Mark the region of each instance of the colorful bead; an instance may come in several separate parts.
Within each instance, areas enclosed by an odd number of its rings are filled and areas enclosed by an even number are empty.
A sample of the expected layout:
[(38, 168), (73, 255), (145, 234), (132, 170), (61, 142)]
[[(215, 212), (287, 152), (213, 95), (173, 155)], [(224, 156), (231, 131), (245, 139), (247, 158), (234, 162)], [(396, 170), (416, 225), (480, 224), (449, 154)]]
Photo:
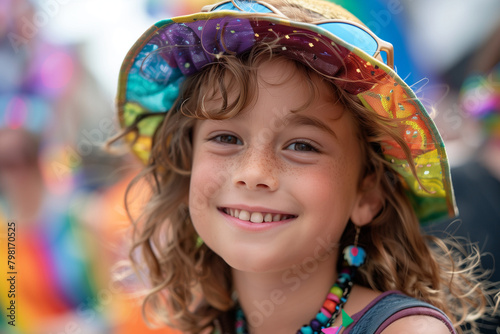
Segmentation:
[(303, 326), (301, 329), (301, 333), (304, 334), (313, 334), (313, 331), (311, 327), (309, 326)]
[(333, 313), (335, 310), (335, 308), (337, 305), (338, 304), (331, 300), (326, 300), (323, 305), (323, 307), (331, 313)]
[(311, 329), (316, 332), (321, 330), (322, 325), (317, 319), (313, 319), (312, 321), (311, 319), (310, 325)]
[(332, 313), (325, 308), (323, 307), (322, 306), (321, 311), (326, 317), (330, 318), (332, 315)]
[(316, 318), (322, 325), (327, 323), (327, 322), (331, 316), (331, 313), (329, 317), (321, 311), (317, 313)]
[(340, 304), (340, 298), (336, 295), (332, 293), (328, 295), (331, 297), (327, 299), (329, 299), (333, 301), (338, 304), (339, 302)]
[(340, 299), (336, 294), (335, 296), (332, 292), (332, 297), (328, 299), (335, 301), (334, 302), (337, 304), (340, 303)]
[(335, 287), (334, 285), (330, 291), (335, 295), (339, 297), (339, 298), (342, 297), (343, 293), (343, 291), (339, 286), (335, 285)]
[(352, 280), (351, 277), (351, 275), (347, 273), (341, 273), (336, 281), (342, 284), (344, 284)]

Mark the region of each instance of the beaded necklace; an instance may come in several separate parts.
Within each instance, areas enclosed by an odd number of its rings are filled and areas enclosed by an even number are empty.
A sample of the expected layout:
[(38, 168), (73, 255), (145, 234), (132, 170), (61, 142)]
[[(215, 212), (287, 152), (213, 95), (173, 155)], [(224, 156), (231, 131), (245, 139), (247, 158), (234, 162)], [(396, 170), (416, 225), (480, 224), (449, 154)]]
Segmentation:
[[(364, 251), (361, 247), (351, 246), (344, 249), (344, 264), (339, 273), (337, 280), (329, 291), (321, 308), (313, 319), (298, 330), (295, 334), (321, 334), (323, 329), (331, 326), (341, 312), (344, 305), (351, 291), (353, 284), (352, 279), (358, 266), (364, 262)], [(249, 334), (246, 319), (242, 309), (238, 305), (236, 312), (236, 321), (235, 328), (237, 334)], [(358, 261), (361, 256), (362, 260)]]

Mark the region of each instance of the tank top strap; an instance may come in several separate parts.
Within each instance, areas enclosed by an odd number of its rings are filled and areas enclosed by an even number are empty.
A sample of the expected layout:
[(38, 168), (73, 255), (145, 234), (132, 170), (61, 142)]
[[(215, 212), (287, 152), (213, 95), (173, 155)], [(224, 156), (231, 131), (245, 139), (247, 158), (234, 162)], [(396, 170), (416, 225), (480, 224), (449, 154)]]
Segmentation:
[(456, 333), (451, 322), (443, 311), (430, 304), (405, 295), (397, 291), (391, 291), (381, 294), (361, 311), (352, 316), (354, 323), (346, 329), (345, 334), (379, 334), (392, 323), (397, 320), (408, 316), (419, 315), (431, 316), (443, 322), (448, 328), (451, 333)]

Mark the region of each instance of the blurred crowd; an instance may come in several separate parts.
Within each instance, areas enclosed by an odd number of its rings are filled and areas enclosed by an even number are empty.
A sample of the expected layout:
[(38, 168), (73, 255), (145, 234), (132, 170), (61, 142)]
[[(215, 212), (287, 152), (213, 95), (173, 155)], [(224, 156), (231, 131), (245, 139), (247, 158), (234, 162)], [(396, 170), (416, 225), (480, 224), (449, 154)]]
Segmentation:
[[(128, 255), (130, 225), (123, 203), (123, 194), (129, 181), (138, 172), (138, 162), (126, 154), (113, 155), (103, 149), (104, 143), (119, 131), (113, 104), (114, 87), (105, 84), (116, 81), (120, 61), (108, 72), (104, 71), (92, 48), (92, 40), (61, 40), (48, 32), (66, 28), (49, 24), (65, 14), (63, 4), (86, 1), (0, 0), (0, 215), (2, 248), (6, 243), (7, 221), (16, 222), (17, 315), (15, 328), (7, 324), (5, 310), (10, 301), (3, 286), (0, 295), (0, 333), (58, 334), (63, 333), (171, 333), (175, 331), (149, 329), (143, 320), (135, 289), (142, 282), (126, 274), (119, 265)], [(393, 0), (359, 1), (335, 0), (361, 18), (374, 32), (395, 45), (396, 57), (395, 62), (399, 75), (415, 83), (418, 92), (435, 112), (434, 116), (448, 147), (460, 216), (458, 220), (442, 222), (431, 227), (430, 232), (443, 236), (442, 231), (464, 237), (489, 254), (482, 261), (494, 281), (500, 281), (494, 258), (499, 258), (500, 190), (500, 20), (497, 15), (474, 18), (469, 25), (476, 38), (462, 38), (469, 44), (456, 50), (433, 49), (431, 43), (425, 44), (425, 31), (419, 27), (432, 25), (436, 30), (445, 28), (426, 9), (444, 7), (429, 1)], [(124, 2), (141, 10), (141, 22), (148, 23), (129, 40), (135, 40), (140, 33), (159, 19), (197, 11), (210, 0), (129, 0)], [(486, 13), (500, 11), (498, 1), (464, 1), (444, 1), (450, 9), (468, 14), (467, 8)], [(121, 60), (127, 50), (105, 49), (99, 44), (102, 59), (109, 55)], [(432, 57), (421, 57), (423, 53), (438, 54), (455, 51), (455, 55), (435, 64)], [(498, 321), (485, 324), (484, 333), (499, 333)], [(4, 250), (0, 254), (2, 275), (8, 272)], [(113, 18), (125, 26), (132, 17)], [(87, 26), (92, 26), (93, 15), (87, 15)], [(110, 73), (116, 73), (116, 79), (109, 80)]]

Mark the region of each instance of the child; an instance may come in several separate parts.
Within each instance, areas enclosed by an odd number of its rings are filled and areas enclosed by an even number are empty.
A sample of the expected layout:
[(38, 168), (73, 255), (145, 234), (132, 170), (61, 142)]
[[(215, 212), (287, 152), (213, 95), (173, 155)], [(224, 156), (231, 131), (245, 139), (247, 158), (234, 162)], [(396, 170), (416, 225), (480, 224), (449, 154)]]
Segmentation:
[(151, 289), (143, 304), (146, 318), (192, 333), (450, 333), (484, 315), (491, 302), (485, 285), (479, 282), (468, 259), (459, 259), (442, 241), (421, 236), (420, 225), (442, 217), (456, 214), (447, 158), (441, 138), (426, 111), (409, 87), (392, 71), (393, 46), (378, 39), (343, 8), (321, 0), (275, 0), (264, 2), (233, 0), (205, 7), (201, 13), (158, 22), (137, 41), (123, 63), (117, 102), (124, 135), (134, 152), (147, 165), (142, 176), (152, 181), (151, 198), (135, 225), (134, 247), (131, 252), (133, 263), (147, 272)]

